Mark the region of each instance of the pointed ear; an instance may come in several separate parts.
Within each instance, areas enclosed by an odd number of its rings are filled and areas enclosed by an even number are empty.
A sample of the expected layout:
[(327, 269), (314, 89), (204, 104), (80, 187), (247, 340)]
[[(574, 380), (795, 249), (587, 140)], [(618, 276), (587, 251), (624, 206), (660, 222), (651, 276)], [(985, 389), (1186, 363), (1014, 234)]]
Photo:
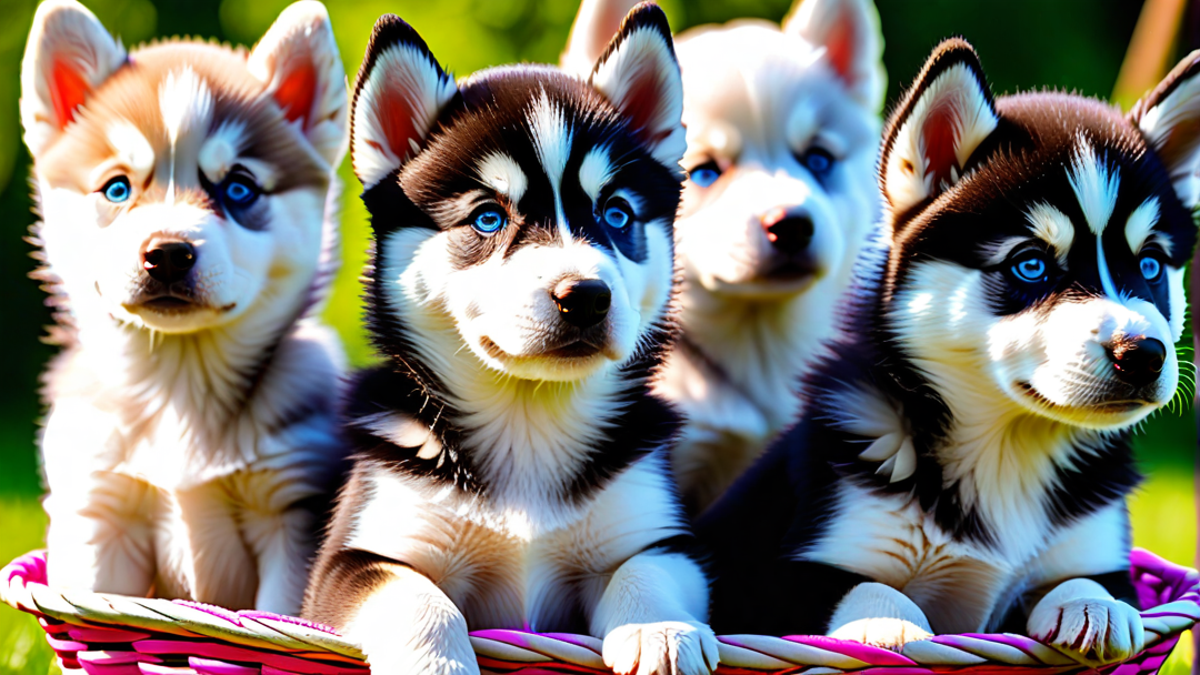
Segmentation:
[(1200, 202), (1200, 50), (1193, 52), (1181, 61), (1156, 88), (1137, 103), (1129, 115), (1130, 120), (1138, 127), (1165, 164), (1180, 200), (1190, 209), (1195, 209)]
[(315, 0), (302, 0), (286, 8), (251, 52), (247, 67), (253, 76), (266, 84), (268, 93), (275, 98), (289, 121), (295, 122), (317, 152), (333, 167), (339, 163), (345, 150), (347, 106), (345, 75), (326, 8)]
[(857, 99), (874, 111), (882, 108), (886, 79), (882, 58), (883, 43), (878, 12), (871, 0), (798, 0), (783, 23), (784, 32), (798, 35), (815, 46), (824, 46), (829, 62)]
[(403, 165), (410, 157), (418, 152), (441, 111), (458, 91), (455, 82), (440, 66), (416, 31), (401, 19), (391, 14), (383, 16), (376, 22), (355, 87), (351, 118), (351, 152), (355, 171), (365, 188), (370, 188)]
[(38, 7), (22, 60), (20, 113), (25, 132), (24, 139), (35, 158), (58, 138), (61, 132), (75, 117), (77, 108), (84, 104), (89, 95), (126, 61), (126, 52), (119, 42), (114, 40), (90, 11), (74, 0), (49, 0)]
[(959, 180), (972, 154), (997, 126), (999, 121), (994, 102), (975, 51), (966, 41), (955, 38), (943, 42), (936, 48), (889, 121), (884, 133), (880, 165), (883, 191), (894, 218), (898, 218), (915, 206), (938, 195)]
[(609, 43), (621, 27), (622, 21), (628, 12), (637, 4), (639, 0), (582, 0), (569, 37), (567, 46), (560, 58), (560, 66), (570, 74), (585, 78), (590, 74), (595, 63), (604, 52)]
[(659, 7), (649, 2), (643, 2), (630, 11), (592, 70), (590, 83), (622, 111), (637, 136), (651, 148), (651, 154), (666, 166), (676, 169), (686, 148), (685, 133), (682, 123), (682, 81), (666, 16)]

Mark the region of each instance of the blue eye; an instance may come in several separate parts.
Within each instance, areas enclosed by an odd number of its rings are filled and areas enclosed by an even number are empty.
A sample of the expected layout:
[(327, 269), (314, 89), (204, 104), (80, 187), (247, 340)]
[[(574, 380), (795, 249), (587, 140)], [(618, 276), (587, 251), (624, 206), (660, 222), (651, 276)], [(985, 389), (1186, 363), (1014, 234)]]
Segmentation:
[(693, 169), (689, 172), (689, 178), (693, 183), (702, 188), (706, 188), (712, 185), (721, 175), (721, 171), (715, 162), (710, 161)]
[(615, 197), (606, 204), (603, 215), (605, 223), (609, 226), (616, 229), (624, 229), (633, 219), (632, 210), (627, 201), (619, 197)]
[(247, 206), (255, 201), (262, 191), (249, 177), (238, 174), (233, 174), (228, 178), (224, 187), (224, 196), (227, 201), (237, 206)]
[(1157, 258), (1150, 255), (1146, 255), (1141, 258), (1139, 263), (1141, 272), (1144, 278), (1149, 281), (1155, 281), (1162, 275), (1162, 264)]
[(1035, 283), (1047, 281), (1048, 275), (1048, 264), (1042, 254), (1035, 253), (1029, 254), (1017, 261), (1011, 268), (1012, 272), (1019, 280), (1029, 283)]
[(487, 206), (476, 212), (471, 223), (473, 228), (482, 234), (492, 234), (503, 228), (507, 223), (507, 215), (496, 206)]
[(123, 176), (117, 176), (106, 183), (102, 190), (105, 198), (112, 203), (117, 204), (123, 203), (129, 199), (132, 193), (131, 185), (127, 177)]
[(832, 170), (835, 161), (833, 155), (828, 151), (819, 147), (810, 147), (801, 157), (801, 161), (807, 169), (817, 177), (820, 178), (826, 175)]

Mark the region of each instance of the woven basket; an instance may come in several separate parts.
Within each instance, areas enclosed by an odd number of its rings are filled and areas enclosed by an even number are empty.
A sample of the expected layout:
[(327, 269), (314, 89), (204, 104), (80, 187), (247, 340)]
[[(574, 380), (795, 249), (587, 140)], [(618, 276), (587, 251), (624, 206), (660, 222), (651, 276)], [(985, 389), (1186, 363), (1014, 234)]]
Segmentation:
[[(79, 592), (60, 592), (46, 586), (45, 553), (35, 552), (19, 558), (0, 571), (0, 597), (9, 605), (37, 616), (64, 668), (102, 675), (362, 675), (370, 672), (359, 649), (328, 628), (295, 618), (254, 611), (235, 612), (198, 603)], [(721, 674), (767, 673), (913, 675), (936, 673), (1075, 673), (1086, 669), (1050, 647), (1014, 634), (943, 635), (906, 645), (901, 653), (819, 636), (768, 637), (744, 635), (720, 637)], [(1196, 571), (1171, 564), (1146, 551), (1133, 550), (1130, 568), (1142, 608), (1146, 649), (1131, 660), (1103, 668), (1100, 672), (1113, 675), (1156, 674), (1183, 632), (1200, 620), (1200, 576)], [(585, 636), (531, 633), (511, 630), (482, 630), (470, 636), (484, 671), (532, 675), (554, 673), (605, 673), (600, 640)]]

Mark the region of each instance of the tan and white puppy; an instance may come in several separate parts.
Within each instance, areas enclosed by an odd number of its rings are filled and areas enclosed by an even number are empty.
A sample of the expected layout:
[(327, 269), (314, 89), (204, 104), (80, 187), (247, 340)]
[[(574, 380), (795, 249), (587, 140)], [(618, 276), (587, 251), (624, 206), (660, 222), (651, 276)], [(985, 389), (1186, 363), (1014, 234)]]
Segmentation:
[[(673, 468), (688, 508), (698, 513), (718, 497), (800, 412), (799, 378), (837, 328), (839, 299), (849, 282), (854, 260), (881, 212), (874, 171), (881, 126), (880, 112), (885, 88), (878, 14), (869, 0), (808, 0), (796, 4), (783, 24), (746, 20), (689, 30), (675, 38), (684, 84), (684, 116), (688, 147), (683, 164), (689, 173), (676, 226), (683, 277), (681, 334), (656, 390), (683, 409), (689, 421), (673, 454)], [(563, 60), (567, 68), (582, 72), (606, 43), (630, 0), (584, 0)]]
[(34, 232), (45, 267), (34, 275), (45, 283), (59, 311), (54, 335), (64, 347), (46, 374), (45, 396), (50, 409), (41, 443), (47, 482), (49, 582), (56, 587), (191, 599), (232, 607), (298, 613), (314, 542), (314, 511), (340, 470), (341, 448), (333, 416), (343, 358), (335, 337), (312, 316), (333, 270), (335, 237), (333, 171), (344, 154), (346, 107), (344, 75), (324, 5), (309, 0), (290, 6), (251, 52), (193, 40), (172, 40), (127, 52), (85, 7), (72, 0), (50, 0), (37, 11), (23, 61), (21, 112), (42, 220)]

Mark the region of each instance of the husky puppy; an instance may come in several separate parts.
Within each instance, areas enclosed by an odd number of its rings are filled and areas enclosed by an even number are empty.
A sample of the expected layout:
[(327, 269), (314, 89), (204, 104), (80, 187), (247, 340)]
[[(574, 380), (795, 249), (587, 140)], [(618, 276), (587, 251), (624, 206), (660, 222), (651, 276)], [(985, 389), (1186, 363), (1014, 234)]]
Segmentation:
[(359, 376), (350, 399), (347, 426), (358, 454), (306, 596), (305, 616), (331, 625), (361, 643), (375, 673), (478, 672), (467, 629), (505, 628), (586, 633), (603, 638), (603, 660), (618, 673), (709, 673), (717, 664), (716, 640), (707, 625), (707, 578), (685, 549), (689, 536), (670, 476), (664, 449), (680, 425), (675, 411), (648, 393), (647, 378), (666, 348), (673, 277), (673, 227), (682, 177), (681, 87), (666, 18), (648, 2), (631, 11), (585, 82), (550, 67), (527, 65), (486, 70), (457, 84), (443, 71), (413, 28), (392, 15), (377, 22), (353, 95), (351, 152), (377, 240), (368, 287), (370, 328), (388, 362)]
[(779, 633), (831, 632), (834, 636), (893, 646), (937, 632), (1018, 631), (1047, 642), (1089, 666), (1121, 660), (1142, 649), (1144, 635), (1128, 574), (1130, 536), (1125, 497), (1139, 480), (1131, 456), (1130, 430), (1175, 396), (1179, 367), (1175, 351), (1185, 319), (1184, 269), (1197, 238), (1190, 212), (1200, 202), (1196, 169), (1200, 139), (1200, 52), (1193, 54), (1127, 116), (1095, 100), (1055, 92), (993, 98), (971, 45), (955, 38), (938, 46), (893, 116), (884, 135), (879, 177), (887, 204), (887, 246), (871, 256), (852, 309), (852, 330), (815, 369), (806, 416), (713, 509), (699, 527), (716, 555), (715, 622), (719, 631)]
[[(675, 40), (684, 83), (684, 116), (688, 147), (683, 165), (688, 170), (677, 227), (678, 252), (685, 277), (682, 292), (681, 334), (655, 389), (685, 411), (688, 421), (671, 461), (688, 509), (699, 513), (724, 491), (800, 413), (799, 379), (838, 325), (834, 313), (850, 279), (854, 260), (881, 213), (874, 170), (878, 149), (885, 82), (878, 14), (869, 0), (799, 0), (781, 26), (749, 19), (686, 31)], [(579, 72), (614, 31), (619, 9), (630, 0), (584, 0), (563, 63)]]
[(51, 0), (39, 6), (24, 57), (20, 108), (42, 220), (34, 232), (45, 267), (34, 276), (45, 282), (59, 313), (53, 335), (64, 347), (44, 378), (49, 409), (41, 444), (49, 492), (48, 573), (53, 586), (127, 594), (187, 598), (229, 607), (296, 613), (300, 608), (310, 560), (316, 548), (314, 509), (341, 460), (334, 408), (342, 359), (336, 340), (312, 315), (334, 268), (333, 171), (344, 152), (346, 107), (344, 75), (324, 6), (311, 0), (289, 6), (252, 52), (178, 38), (126, 52), (87, 9), (72, 0)]

